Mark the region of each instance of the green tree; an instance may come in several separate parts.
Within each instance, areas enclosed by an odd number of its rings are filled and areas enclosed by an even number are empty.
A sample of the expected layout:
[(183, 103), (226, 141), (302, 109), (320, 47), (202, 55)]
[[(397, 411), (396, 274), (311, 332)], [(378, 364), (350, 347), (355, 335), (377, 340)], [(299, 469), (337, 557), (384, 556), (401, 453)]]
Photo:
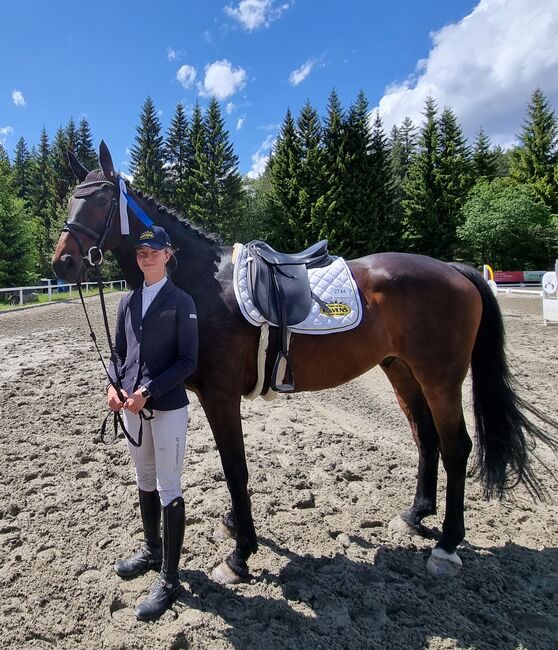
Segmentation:
[(436, 256), (445, 254), (445, 241), (442, 249), (439, 244), (439, 229), (438, 215), (439, 189), (437, 181), (439, 134), (436, 103), (432, 97), (428, 97), (425, 103), (425, 121), (421, 130), (416, 154), (411, 163), (404, 184), (404, 198), (402, 202), (404, 213), (404, 228), (403, 237), (404, 243), (409, 251)]
[(210, 203), (208, 188), (208, 173), (209, 165), (207, 155), (207, 133), (202, 111), (197, 103), (194, 108), (187, 140), (186, 157), (191, 163), (187, 177), (186, 197), (187, 216), (197, 223), (206, 227), (211, 222)]
[(93, 146), (93, 140), (89, 123), (86, 117), (82, 117), (79, 124), (74, 152), (79, 160), (89, 171), (98, 167), (98, 159), (97, 154)]
[(320, 228), (317, 239), (328, 238), (330, 250), (338, 252), (342, 249), (343, 243), (350, 225), (350, 215), (346, 203), (346, 186), (348, 181), (347, 170), (346, 130), (345, 117), (337, 92), (333, 89), (328, 97), (327, 114), (323, 131), (323, 152), (322, 157), (324, 192), (322, 201), (323, 205)]
[(406, 117), (398, 128), (395, 124), (390, 134), (390, 162), (394, 187), (396, 202), (400, 205), (403, 198), (403, 188), (412, 158), (415, 153), (417, 145), (417, 140), (416, 127), (410, 118)]
[(554, 168), (558, 161), (558, 123), (554, 112), (541, 89), (535, 89), (527, 109), (527, 117), (524, 121), (523, 127), (519, 137), (520, 145), (515, 151), (512, 157), (510, 175), (516, 182), (526, 185), (531, 192), (548, 206), (553, 213), (558, 213), (558, 187), (554, 178)]
[(514, 153), (515, 147), (504, 149), (499, 145), (498, 145), (492, 149), (495, 157), (496, 177), (504, 177), (509, 176), (511, 165), (511, 160)]
[(481, 127), (477, 133), (473, 147), (472, 160), (474, 178), (478, 180), (483, 177), (490, 180), (498, 175), (498, 165), (497, 158), (498, 154), (491, 146), (489, 138)]
[(345, 186), (345, 198), (344, 203), (351, 222), (345, 231), (343, 241), (340, 247), (339, 254), (349, 257), (356, 257), (369, 253), (371, 242), (370, 234), (372, 207), (372, 198), (373, 187), (370, 172), (369, 154), (371, 147), (371, 135), (368, 102), (365, 95), (361, 90), (358, 95), (356, 100), (349, 108), (345, 122), (346, 136), (346, 157), (347, 179)]
[(18, 197), (24, 200), (25, 204), (28, 206), (32, 190), (32, 158), (24, 138), (20, 137), (15, 147), (13, 167), (13, 182), (14, 188)]
[(51, 260), (54, 249), (54, 241), (58, 219), (56, 207), (56, 195), (53, 171), (51, 165), (51, 156), (48, 135), (44, 126), (40, 138), (39, 146), (34, 167), (32, 196), (31, 201), (33, 211), (32, 215), (34, 235), (38, 252), (38, 269), (40, 274), (48, 277), (52, 276)]
[(4, 147), (0, 141), (0, 170), (7, 174), (11, 171), (11, 165), (9, 157), (7, 152)]
[(301, 163), (301, 148), (293, 117), (290, 109), (288, 109), (269, 164), (270, 178), (273, 192), (274, 212), (278, 215), (270, 235), (270, 240), (273, 245), (282, 250), (289, 252), (295, 251), (296, 243), (304, 238), (304, 230), (301, 226), (299, 214), (299, 178), (298, 174)]
[(516, 185), (509, 180), (497, 178), (490, 182), (483, 178), (475, 185), (462, 209), (463, 223), (458, 229), (458, 235), (466, 246), (474, 262), (478, 264), (488, 263), (496, 269), (513, 270), (535, 268), (547, 268), (553, 261), (556, 254), (556, 226), (552, 223), (549, 208), (534, 197), (525, 186)]
[(241, 213), (242, 191), (242, 181), (238, 169), (238, 159), (230, 142), (230, 136), (225, 127), (218, 101), (214, 96), (210, 101), (205, 115), (206, 147), (206, 155), (208, 164), (207, 185), (210, 221), (206, 225), (210, 230), (214, 230), (220, 233), (226, 243), (234, 243)]
[(165, 144), (165, 149), (167, 168), (167, 200), (169, 204), (185, 214), (189, 211), (187, 183), (192, 164), (191, 151), (188, 146), (189, 126), (183, 105), (180, 101), (176, 107), (171, 123)]
[(151, 97), (146, 98), (140, 116), (140, 123), (136, 130), (135, 143), (131, 150), (131, 172), (134, 177), (134, 185), (143, 192), (157, 199), (163, 199), (165, 194), (164, 142), (161, 133), (161, 124)]
[(457, 227), (460, 222), (460, 212), (472, 185), (472, 175), (470, 151), (454, 112), (449, 108), (445, 108), (440, 117), (438, 126), (439, 132), (436, 181), (439, 200), (437, 202), (438, 232), (438, 247), (437, 256), (447, 259), (451, 259), (455, 256), (457, 240)]
[(18, 197), (8, 166), (0, 161), (0, 287), (22, 286), (34, 281), (34, 268), (35, 264), (32, 232), (29, 219), (26, 214), (24, 201)]
[(379, 113), (377, 111), (372, 127), (369, 154), (370, 195), (369, 234), (369, 240), (366, 252), (372, 252), (396, 250), (399, 246), (400, 236), (400, 226), (395, 209), (395, 186), (390, 161), (390, 153), (387, 139)]
[(51, 168), (52, 168), (57, 210), (65, 209), (66, 205), (66, 201), (69, 189), (74, 186), (76, 180), (69, 166), (67, 155), (67, 151), (71, 148), (65, 128), (59, 127), (56, 132), (51, 149)]

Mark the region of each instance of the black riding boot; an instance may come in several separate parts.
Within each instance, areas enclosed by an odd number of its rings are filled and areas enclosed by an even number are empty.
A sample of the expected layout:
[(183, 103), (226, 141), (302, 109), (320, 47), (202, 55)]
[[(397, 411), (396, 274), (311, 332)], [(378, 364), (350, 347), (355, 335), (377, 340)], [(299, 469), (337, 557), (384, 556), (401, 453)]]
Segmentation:
[(153, 620), (159, 618), (164, 612), (178, 597), (180, 586), (178, 578), (178, 567), (184, 535), (185, 519), (184, 499), (180, 497), (173, 500), (170, 504), (163, 508), (163, 555), (161, 572), (148, 597), (135, 609), (138, 620)]
[(115, 565), (115, 571), (121, 578), (129, 578), (137, 576), (152, 568), (158, 570), (161, 566), (161, 538), (160, 534), (161, 510), (159, 495), (157, 491), (150, 492), (139, 490), (139, 503), (144, 532), (144, 543), (139, 552), (129, 558), (117, 561)]

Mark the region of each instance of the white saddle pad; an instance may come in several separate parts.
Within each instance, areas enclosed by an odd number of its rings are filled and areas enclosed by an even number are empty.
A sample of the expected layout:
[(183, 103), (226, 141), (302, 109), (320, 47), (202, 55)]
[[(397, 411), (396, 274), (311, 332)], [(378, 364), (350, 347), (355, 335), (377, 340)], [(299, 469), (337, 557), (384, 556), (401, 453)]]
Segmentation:
[[(355, 281), (344, 259), (335, 256), (332, 263), (326, 267), (310, 269), (308, 272), (311, 290), (332, 310), (333, 314), (324, 313), (318, 302), (314, 301), (310, 313), (304, 321), (288, 328), (291, 332), (309, 334), (327, 334), (350, 330), (359, 325), (362, 317), (362, 308)], [(234, 267), (234, 290), (239, 307), (246, 320), (253, 325), (260, 326), (266, 321), (251, 300), (248, 288), (248, 265), (252, 262), (247, 249), (243, 244), (236, 243), (233, 255)]]

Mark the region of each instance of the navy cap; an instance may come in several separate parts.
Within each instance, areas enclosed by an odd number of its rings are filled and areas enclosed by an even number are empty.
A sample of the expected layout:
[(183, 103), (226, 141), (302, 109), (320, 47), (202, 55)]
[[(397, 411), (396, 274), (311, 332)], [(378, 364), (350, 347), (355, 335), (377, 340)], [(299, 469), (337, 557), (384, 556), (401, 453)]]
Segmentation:
[(170, 248), (172, 245), (169, 237), (166, 231), (161, 227), (155, 225), (141, 233), (136, 244), (136, 248), (143, 246), (146, 246), (157, 250), (161, 250), (165, 248)]

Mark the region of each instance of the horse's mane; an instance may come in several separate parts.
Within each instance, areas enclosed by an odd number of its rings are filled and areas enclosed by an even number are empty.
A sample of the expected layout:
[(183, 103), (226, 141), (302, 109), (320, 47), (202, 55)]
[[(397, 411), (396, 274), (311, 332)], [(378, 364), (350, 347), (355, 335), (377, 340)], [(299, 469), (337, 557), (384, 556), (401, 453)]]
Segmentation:
[(175, 209), (165, 206), (151, 196), (144, 193), (136, 188), (130, 186), (130, 189), (147, 203), (151, 207), (155, 208), (159, 213), (168, 217), (173, 221), (179, 223), (185, 230), (193, 232), (195, 235), (209, 243), (221, 247), (223, 243), (219, 235), (207, 231), (202, 227), (194, 223), (185, 217)]

